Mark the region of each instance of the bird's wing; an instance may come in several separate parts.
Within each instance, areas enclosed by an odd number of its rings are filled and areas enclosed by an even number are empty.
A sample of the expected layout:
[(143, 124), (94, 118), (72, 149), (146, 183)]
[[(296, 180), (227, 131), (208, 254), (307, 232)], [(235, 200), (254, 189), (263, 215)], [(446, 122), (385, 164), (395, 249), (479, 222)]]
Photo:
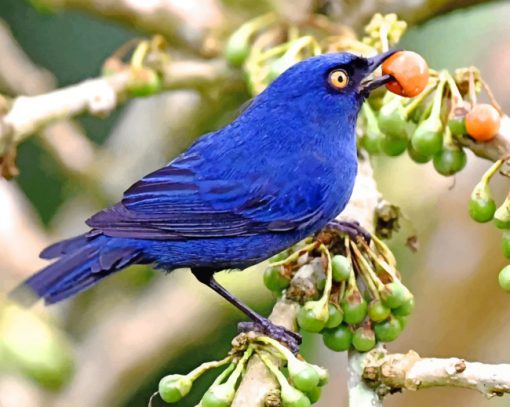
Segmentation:
[(110, 236), (161, 240), (251, 235), (270, 232), (289, 231), (312, 222), (321, 215), (321, 199), (325, 193), (324, 188), (329, 187), (318, 182), (306, 182), (306, 177), (302, 177), (301, 181), (293, 179), (283, 184), (264, 177), (244, 174), (241, 180), (234, 176), (219, 178), (210, 175), (206, 169), (215, 163), (208, 162), (198, 152), (188, 151), (166, 166), (148, 175), (133, 185), (125, 192), (123, 200), (118, 204), (102, 211), (87, 220), (89, 226)]

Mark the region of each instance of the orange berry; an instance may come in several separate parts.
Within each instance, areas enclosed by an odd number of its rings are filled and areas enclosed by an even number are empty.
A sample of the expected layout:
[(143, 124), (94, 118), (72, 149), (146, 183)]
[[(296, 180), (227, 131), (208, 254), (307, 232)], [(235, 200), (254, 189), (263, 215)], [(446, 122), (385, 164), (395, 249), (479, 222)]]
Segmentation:
[(500, 125), (500, 116), (497, 110), (491, 104), (478, 104), (473, 107), (473, 109), (466, 114), (465, 123), (467, 133), (477, 141), (489, 141), (493, 139), (498, 132)]
[(414, 97), (421, 93), (427, 85), (429, 77), (429, 69), (425, 60), (417, 53), (409, 51), (401, 51), (394, 54), (383, 62), (382, 67), (383, 75), (388, 74), (392, 76), (395, 80), (386, 84), (387, 89), (396, 94), (407, 97)]

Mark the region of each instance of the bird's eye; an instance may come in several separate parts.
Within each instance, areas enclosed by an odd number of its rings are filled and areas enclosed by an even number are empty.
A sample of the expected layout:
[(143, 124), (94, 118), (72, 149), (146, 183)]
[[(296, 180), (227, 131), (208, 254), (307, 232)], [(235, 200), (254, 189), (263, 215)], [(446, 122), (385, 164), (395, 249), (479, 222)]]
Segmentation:
[(339, 90), (344, 88), (348, 85), (349, 81), (349, 76), (344, 70), (338, 69), (331, 72), (330, 73), (328, 79), (330, 85), (335, 89)]

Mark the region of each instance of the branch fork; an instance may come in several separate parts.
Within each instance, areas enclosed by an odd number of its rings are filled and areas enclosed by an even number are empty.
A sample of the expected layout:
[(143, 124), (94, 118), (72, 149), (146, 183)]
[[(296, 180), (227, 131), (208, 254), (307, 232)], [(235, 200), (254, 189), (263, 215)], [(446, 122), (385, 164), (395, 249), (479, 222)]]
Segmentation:
[(460, 358), (421, 358), (417, 352), (411, 350), (405, 354), (390, 354), (384, 349), (376, 349), (368, 354), (365, 361), (362, 377), (377, 393), (380, 397), (405, 390), (415, 391), (421, 389), (432, 387), (456, 387), (476, 390), (488, 398), (503, 395), (510, 392), (510, 364), (487, 364), (476, 362), (468, 362)]

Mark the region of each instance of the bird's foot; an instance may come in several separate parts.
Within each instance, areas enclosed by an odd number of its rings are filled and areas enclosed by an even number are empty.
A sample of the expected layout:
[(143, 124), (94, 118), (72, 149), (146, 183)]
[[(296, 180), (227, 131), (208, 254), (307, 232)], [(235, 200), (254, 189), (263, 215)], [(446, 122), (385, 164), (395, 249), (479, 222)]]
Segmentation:
[(337, 231), (342, 233), (346, 233), (351, 239), (355, 240), (359, 237), (363, 238), (368, 244), (371, 242), (371, 234), (363, 227), (356, 221), (344, 221), (335, 219), (329, 222), (324, 229), (329, 230)]
[(263, 334), (272, 338), (286, 345), (293, 353), (297, 353), (299, 350), (299, 346), (302, 342), (302, 338), (300, 334), (287, 329), (281, 326), (273, 324), (269, 319), (263, 318), (256, 322), (242, 322), (238, 324), (238, 332), (249, 332), (251, 331)]

